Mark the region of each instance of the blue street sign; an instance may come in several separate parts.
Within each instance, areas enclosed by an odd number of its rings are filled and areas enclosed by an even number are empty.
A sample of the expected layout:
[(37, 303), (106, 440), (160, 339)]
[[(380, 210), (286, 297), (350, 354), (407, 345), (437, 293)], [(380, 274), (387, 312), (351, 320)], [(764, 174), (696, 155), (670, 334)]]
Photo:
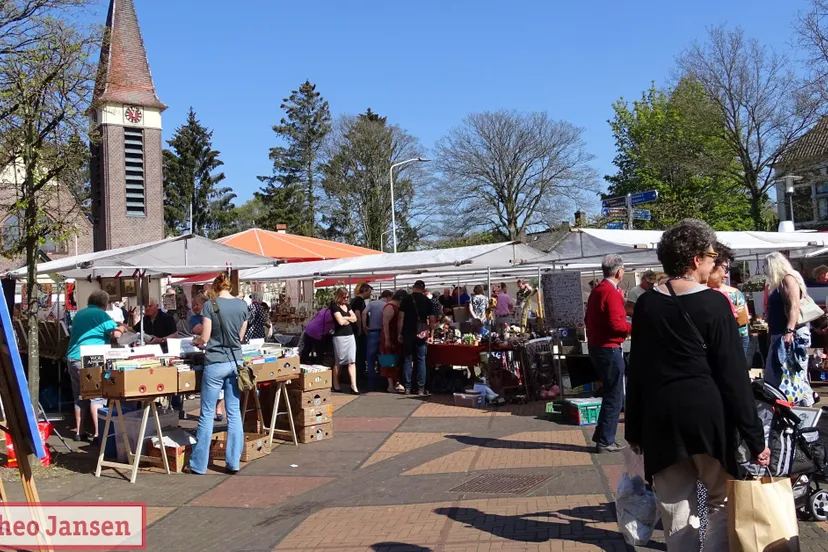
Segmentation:
[(647, 221), (651, 220), (651, 211), (646, 209), (635, 209), (633, 212), (633, 218), (636, 220), (642, 220)]
[(602, 208), (609, 208), (626, 207), (626, 196), (616, 196), (608, 198), (602, 200)]
[(623, 229), (624, 227), (624, 223), (620, 221), (615, 221), (617, 222), (612, 222), (607, 224), (605, 227), (607, 229)]
[(648, 203), (656, 201), (658, 198), (658, 192), (655, 190), (648, 191), (631, 194), (631, 205), (636, 205)]
[(625, 207), (615, 208), (610, 208), (604, 207), (601, 212), (602, 216), (607, 217), (614, 216), (627, 217), (627, 210)]

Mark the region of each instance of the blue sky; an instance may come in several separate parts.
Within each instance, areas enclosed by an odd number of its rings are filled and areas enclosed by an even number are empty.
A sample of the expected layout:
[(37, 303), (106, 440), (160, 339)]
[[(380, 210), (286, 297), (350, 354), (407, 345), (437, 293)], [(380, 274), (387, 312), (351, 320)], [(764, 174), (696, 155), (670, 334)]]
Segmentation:
[[(158, 95), (170, 107), (164, 114), (164, 139), (169, 139), (192, 105), (202, 122), (214, 130), (214, 146), (221, 152), (228, 183), (243, 202), (260, 186), (255, 176), (271, 173), (268, 151), (277, 138), (270, 128), (281, 118), (280, 101), (308, 77), (329, 102), (333, 115), (359, 113), (369, 107), (418, 138), (427, 149), (470, 112), (507, 108), (525, 111), (543, 110), (584, 128), (588, 150), (596, 155), (594, 166), (602, 176), (613, 171), (614, 142), (606, 121), (612, 115), (611, 104), (621, 96), (634, 99), (654, 80), (659, 84), (670, 77), (675, 57), (691, 40), (704, 38), (706, 26), (720, 23), (739, 24), (751, 35), (796, 57), (788, 45), (796, 10), (806, 7), (804, 0), (697, 0), (693, 2), (609, 1), (556, 2), (552, 1), (495, 2), (490, 0), (351, 1), (288, 2), (272, 0), (135, 0)], [(100, 6), (100, 22), (105, 20), (106, 5)]]

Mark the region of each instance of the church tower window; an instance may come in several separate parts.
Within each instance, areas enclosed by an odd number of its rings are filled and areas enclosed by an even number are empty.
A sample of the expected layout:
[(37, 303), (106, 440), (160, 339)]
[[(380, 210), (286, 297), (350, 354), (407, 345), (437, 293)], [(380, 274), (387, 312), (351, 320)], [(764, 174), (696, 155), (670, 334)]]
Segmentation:
[(146, 212), (146, 195), (144, 169), (144, 138), (142, 129), (126, 127), (124, 131), (125, 176), (126, 192), (126, 211), (128, 216), (144, 216)]

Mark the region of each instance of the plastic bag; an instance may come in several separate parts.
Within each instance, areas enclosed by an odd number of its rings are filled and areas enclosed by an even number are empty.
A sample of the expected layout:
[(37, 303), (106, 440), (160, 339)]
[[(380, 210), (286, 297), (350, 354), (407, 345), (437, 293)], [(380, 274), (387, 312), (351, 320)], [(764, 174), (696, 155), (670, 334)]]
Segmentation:
[(643, 456), (637, 455), (628, 449), (624, 451), (624, 462), (625, 472), (622, 476), (616, 491), (616, 510), (619, 529), (627, 543), (632, 546), (642, 546), (647, 544), (651, 538), (659, 517), (655, 494), (644, 478), (643, 463)]

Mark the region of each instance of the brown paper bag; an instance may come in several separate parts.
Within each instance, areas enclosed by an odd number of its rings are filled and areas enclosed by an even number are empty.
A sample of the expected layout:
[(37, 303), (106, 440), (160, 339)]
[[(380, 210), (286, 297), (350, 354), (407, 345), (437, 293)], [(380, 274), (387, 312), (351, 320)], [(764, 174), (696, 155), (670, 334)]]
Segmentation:
[(796, 552), (800, 551), (798, 532), (798, 524), (791, 483), (788, 478), (763, 478), (759, 480), (728, 480), (727, 512), (728, 516), (729, 548), (731, 552)]

